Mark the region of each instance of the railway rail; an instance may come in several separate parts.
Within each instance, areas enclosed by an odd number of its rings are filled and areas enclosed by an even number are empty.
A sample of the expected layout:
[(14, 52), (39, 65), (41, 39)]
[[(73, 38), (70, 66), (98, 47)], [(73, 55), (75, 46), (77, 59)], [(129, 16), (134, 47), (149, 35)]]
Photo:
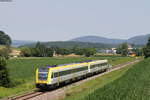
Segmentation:
[(87, 77), (87, 78), (77, 82), (71, 84), (56, 88), (57, 89), (52, 89), (52, 90), (43, 92), (39, 90), (35, 90), (29, 93), (26, 93), (19, 96), (15, 96), (14, 98), (14, 96), (3, 99), (1, 100), (57, 100), (61, 98), (64, 98), (65, 96), (65, 91), (68, 87), (69, 88), (74, 85), (79, 85), (79, 84), (89, 80), (91, 80), (95, 78), (103, 75), (116, 70), (120, 69), (129, 65), (135, 64), (136, 63), (140, 61), (141, 61), (141, 59), (137, 59), (133, 61), (132, 61), (117, 65), (111, 68), (107, 71), (100, 74), (95, 75), (90, 77)]

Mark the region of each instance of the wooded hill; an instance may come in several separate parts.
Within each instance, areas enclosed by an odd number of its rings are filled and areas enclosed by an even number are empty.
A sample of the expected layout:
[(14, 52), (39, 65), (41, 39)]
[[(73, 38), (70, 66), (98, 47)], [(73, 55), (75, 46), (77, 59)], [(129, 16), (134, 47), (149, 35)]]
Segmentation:
[(88, 36), (78, 37), (71, 40), (70, 41), (84, 42), (97, 43), (112, 44), (120, 44), (126, 42), (130, 44), (141, 45), (145, 45), (146, 44), (148, 39), (150, 36), (150, 34), (146, 34), (148, 35), (141, 35), (132, 37), (128, 39), (116, 39), (108, 38), (97, 36)]
[[(115, 44), (110, 44), (96, 43), (82, 42), (68, 41), (58, 41), (54, 42), (43, 42), (41, 43), (48, 47), (52, 47), (67, 48), (71, 48), (75, 47), (84, 48), (110, 48), (119, 46)], [(31, 47), (35, 47), (36, 44), (35, 43), (31, 44), (25, 45)]]

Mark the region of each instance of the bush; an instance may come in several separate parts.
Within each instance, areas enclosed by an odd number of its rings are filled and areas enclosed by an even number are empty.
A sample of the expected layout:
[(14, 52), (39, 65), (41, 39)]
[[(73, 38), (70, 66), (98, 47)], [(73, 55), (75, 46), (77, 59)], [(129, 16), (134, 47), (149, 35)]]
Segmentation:
[(0, 86), (9, 87), (10, 85), (10, 80), (8, 75), (8, 71), (7, 71), (5, 58), (2, 58), (1, 56), (0, 61)]

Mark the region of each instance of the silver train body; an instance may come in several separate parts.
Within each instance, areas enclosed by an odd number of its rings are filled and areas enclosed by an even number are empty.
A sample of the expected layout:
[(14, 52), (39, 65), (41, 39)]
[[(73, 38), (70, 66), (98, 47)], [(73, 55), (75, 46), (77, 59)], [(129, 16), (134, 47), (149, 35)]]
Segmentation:
[(97, 60), (95, 61), (84, 62), (80, 63), (66, 64), (53, 67), (41, 68), (37, 69), (36, 72), (36, 84), (37, 88), (48, 87), (48, 86), (50, 87), (54, 87), (52, 86), (58, 85), (65, 82), (69, 82), (73, 80), (76, 80), (81, 78), (86, 77), (93, 74), (100, 72), (105, 71), (111, 67), (108, 63), (108, 61), (106, 60)]

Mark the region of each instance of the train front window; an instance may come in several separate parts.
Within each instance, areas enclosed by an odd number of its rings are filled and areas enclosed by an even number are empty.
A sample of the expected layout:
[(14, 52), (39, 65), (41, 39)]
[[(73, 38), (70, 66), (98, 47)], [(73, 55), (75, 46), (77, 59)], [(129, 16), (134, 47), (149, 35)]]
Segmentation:
[(47, 80), (48, 76), (48, 68), (39, 68), (38, 79), (41, 80)]
[(48, 74), (49, 73), (39, 73), (38, 75), (38, 79), (41, 80), (47, 80)]

